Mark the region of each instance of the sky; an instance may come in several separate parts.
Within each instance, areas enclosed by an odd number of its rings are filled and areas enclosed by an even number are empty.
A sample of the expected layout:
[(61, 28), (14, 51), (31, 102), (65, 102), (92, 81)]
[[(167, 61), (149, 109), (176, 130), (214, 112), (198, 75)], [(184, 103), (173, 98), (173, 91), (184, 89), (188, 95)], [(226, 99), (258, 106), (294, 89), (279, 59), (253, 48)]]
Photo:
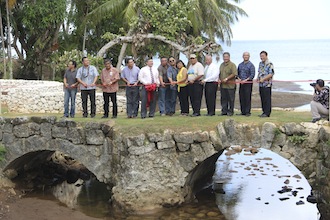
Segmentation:
[(240, 17), (238, 22), (232, 26), (233, 40), (261, 40), (314, 39), (330, 39), (330, 0), (243, 0), (237, 5), (240, 7), (248, 14), (248, 17)]

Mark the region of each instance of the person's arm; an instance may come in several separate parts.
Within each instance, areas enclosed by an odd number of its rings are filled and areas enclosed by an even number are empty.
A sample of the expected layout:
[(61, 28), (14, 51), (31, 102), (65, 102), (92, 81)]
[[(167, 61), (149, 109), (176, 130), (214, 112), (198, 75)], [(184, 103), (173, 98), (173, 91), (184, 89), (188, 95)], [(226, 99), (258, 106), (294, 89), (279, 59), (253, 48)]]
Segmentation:
[(65, 88), (68, 88), (67, 79), (65, 74), (63, 81)]
[(146, 74), (143, 68), (142, 68), (139, 73), (138, 79), (143, 85), (147, 85), (150, 84), (146, 81), (145, 77), (145, 73)]
[(199, 81), (204, 75), (204, 68), (202, 64), (200, 64), (199, 66), (198, 64), (197, 71), (197, 75), (194, 80), (195, 81)]
[(78, 82), (78, 83), (82, 84), (85, 88), (87, 88), (87, 84), (81, 80), (81, 75), (82, 75), (81, 71), (82, 73), (81, 69), (78, 69), (77, 76), (76, 74), (76, 78)]
[(119, 71), (115, 68), (114, 67), (114, 72), (115, 76), (113, 82), (112, 80), (112, 84), (113, 84), (119, 81), (120, 79), (119, 75)]

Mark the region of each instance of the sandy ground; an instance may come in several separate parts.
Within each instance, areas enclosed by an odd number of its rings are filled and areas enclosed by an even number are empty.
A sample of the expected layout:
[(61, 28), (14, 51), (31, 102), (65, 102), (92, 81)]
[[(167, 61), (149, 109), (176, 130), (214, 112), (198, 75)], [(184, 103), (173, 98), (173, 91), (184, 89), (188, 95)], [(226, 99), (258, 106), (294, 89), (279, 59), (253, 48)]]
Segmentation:
[[(79, 211), (73, 210), (62, 205), (58, 202), (54, 201), (35, 198), (27, 198), (21, 199), (23, 193), (13, 189), (14, 185), (9, 181), (5, 179), (1, 179), (0, 175), (0, 219), (9, 220), (24, 220), (28, 219), (39, 220), (91, 220), (98, 219), (87, 216)], [(283, 82), (274, 84), (274, 90), (272, 94), (273, 107), (292, 108), (307, 104), (311, 101), (312, 97), (311, 95), (307, 95), (289, 92), (292, 91), (299, 91), (299, 86), (292, 83), (281, 83)], [(252, 99), (252, 108), (260, 108), (260, 99), (257, 85), (254, 85)], [(238, 91), (237, 93), (235, 107), (239, 109), (239, 104)], [(217, 108), (220, 109), (220, 103), (217, 101)], [(220, 94), (218, 93), (217, 100), (220, 100)], [(275, 90), (279, 90), (287, 92), (278, 92)]]

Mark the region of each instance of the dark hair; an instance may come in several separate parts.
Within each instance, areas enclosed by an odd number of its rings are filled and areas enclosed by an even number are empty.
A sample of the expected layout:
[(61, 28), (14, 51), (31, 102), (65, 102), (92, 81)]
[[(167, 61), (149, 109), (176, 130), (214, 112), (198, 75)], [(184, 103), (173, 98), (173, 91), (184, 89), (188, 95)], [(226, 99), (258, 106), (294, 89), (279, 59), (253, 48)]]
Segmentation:
[(316, 82), (316, 85), (317, 83), (320, 87), (324, 87), (324, 81), (322, 79), (318, 79)]
[(169, 59), (167, 57), (163, 56), (161, 56), (161, 59)]
[(129, 56), (125, 58), (125, 65), (126, 63), (126, 66), (131, 59), (134, 63), (134, 58), (131, 56)]
[(181, 62), (183, 65), (183, 67), (187, 67), (186, 66), (182, 60), (178, 60), (176, 63), (176, 65)]
[(175, 59), (175, 57), (174, 56), (170, 56), (168, 59), (168, 60), (172, 58)]
[(83, 59), (81, 60), (83, 63), (84, 59), (88, 58), (85, 56), (81, 58)]
[(226, 55), (228, 55), (230, 58), (230, 53), (229, 52), (225, 52), (224, 51), (223, 56)]
[(76, 69), (77, 65), (76, 61), (72, 60), (68, 61), (72, 63), (72, 66), (73, 64)]
[(263, 53), (267, 56), (268, 56), (268, 53), (266, 51), (262, 51), (261, 50), (260, 55)]
[(105, 63), (110, 62), (110, 64), (112, 64), (112, 60), (110, 59), (104, 59), (104, 64), (107, 64)]

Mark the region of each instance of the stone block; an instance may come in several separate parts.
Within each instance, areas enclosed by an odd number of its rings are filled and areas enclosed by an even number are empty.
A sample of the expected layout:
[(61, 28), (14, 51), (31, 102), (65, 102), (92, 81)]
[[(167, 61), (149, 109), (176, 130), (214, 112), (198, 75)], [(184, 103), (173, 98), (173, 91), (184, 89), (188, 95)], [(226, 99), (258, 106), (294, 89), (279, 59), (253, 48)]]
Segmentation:
[(178, 134), (175, 134), (173, 135), (174, 139), (177, 143), (181, 143), (190, 144), (194, 143), (194, 133), (190, 132), (182, 132)]
[(86, 129), (97, 130), (101, 129), (101, 124), (96, 122), (87, 122), (85, 126)]
[(142, 155), (150, 152), (156, 150), (155, 143), (150, 143), (144, 146), (132, 146), (128, 148), (128, 152), (133, 155)]
[(213, 145), (215, 150), (218, 151), (222, 150), (223, 148), (222, 143), (220, 139), (219, 134), (215, 131), (210, 131), (209, 135), (210, 137), (210, 141), (211, 141)]
[(29, 118), (26, 116), (20, 116), (22, 117), (17, 117), (12, 120), (11, 123), (14, 125), (18, 125), (23, 124), (29, 122)]
[(261, 138), (261, 147), (265, 148), (266, 149), (270, 149), (271, 146), (274, 138), (275, 134), (276, 125), (273, 123), (267, 122), (265, 123), (264, 123), (262, 127)]
[[(40, 135), (40, 125), (36, 123), (32, 122), (31, 122), (27, 124), (23, 124), (14, 126), (13, 131), (15, 135), (15, 136), (19, 137), (23, 137), (18, 134), (19, 132), (26, 133), (27, 133), (28, 136), (36, 135)], [(15, 132), (16, 128), (18, 131)], [(17, 127), (21, 127), (22, 128), (17, 128)], [(27, 137), (26, 135), (25, 137)]]
[(73, 143), (74, 144), (81, 144), (85, 142), (84, 140), (85, 140), (84, 130), (81, 128), (72, 127), (68, 127), (67, 132), (67, 139)]
[(288, 136), (297, 135), (304, 135), (306, 131), (302, 125), (291, 122), (292, 123), (286, 123), (282, 126), (281, 126), (280, 130), (284, 132), (283, 133), (287, 134)]
[(177, 143), (177, 149), (182, 152), (184, 152), (190, 150), (190, 144), (181, 143)]
[(172, 130), (166, 129), (165, 129), (163, 133), (164, 134), (158, 133), (147, 133), (147, 136), (150, 142), (157, 142), (168, 141), (172, 140), (172, 136), (174, 132)]
[(102, 156), (101, 155), (101, 151), (100, 146), (90, 145), (92, 146), (88, 146), (87, 148), (88, 152), (90, 152), (93, 156), (98, 157)]
[(124, 141), (127, 147), (136, 146), (143, 146), (145, 144), (145, 140), (146, 140), (145, 134), (140, 134), (142, 135), (128, 137), (124, 138)]
[(86, 143), (89, 145), (102, 145), (104, 142), (104, 137), (105, 139), (104, 133), (100, 130), (87, 130), (85, 131), (86, 139)]
[(191, 144), (191, 150), (190, 150), (192, 154), (194, 157), (194, 162), (198, 163), (201, 162), (207, 158), (207, 157), (201, 146), (201, 144)]
[(44, 138), (51, 139), (52, 137), (52, 124), (51, 124), (47, 122), (44, 122), (40, 124), (40, 130), (41, 136), (46, 137)]
[(171, 141), (157, 142), (157, 148), (160, 150), (170, 148), (175, 148), (175, 143), (172, 139)]
[(203, 142), (201, 143), (200, 144), (200, 145), (204, 152), (206, 156), (207, 157), (208, 157), (216, 153), (216, 151), (213, 146), (210, 142)]
[(13, 125), (10, 123), (5, 123), (3, 126), (3, 133), (12, 133), (13, 131)]
[(63, 139), (67, 137), (67, 128), (65, 127), (52, 126), (52, 128), (51, 133), (53, 138), (63, 138)]
[(2, 142), (5, 146), (6, 145), (13, 143), (15, 140), (15, 136), (11, 133), (3, 133), (2, 138)]
[(194, 134), (194, 141), (199, 143), (207, 141), (209, 141), (209, 133), (206, 131), (196, 131)]
[(230, 147), (230, 144), (228, 140), (226, 132), (224, 128), (223, 123), (219, 123), (217, 126), (217, 130), (221, 141), (222, 143), (222, 147), (225, 148)]
[(197, 164), (194, 160), (194, 156), (188, 152), (183, 152), (178, 154), (178, 159), (181, 166), (186, 172), (189, 172), (194, 169)]

